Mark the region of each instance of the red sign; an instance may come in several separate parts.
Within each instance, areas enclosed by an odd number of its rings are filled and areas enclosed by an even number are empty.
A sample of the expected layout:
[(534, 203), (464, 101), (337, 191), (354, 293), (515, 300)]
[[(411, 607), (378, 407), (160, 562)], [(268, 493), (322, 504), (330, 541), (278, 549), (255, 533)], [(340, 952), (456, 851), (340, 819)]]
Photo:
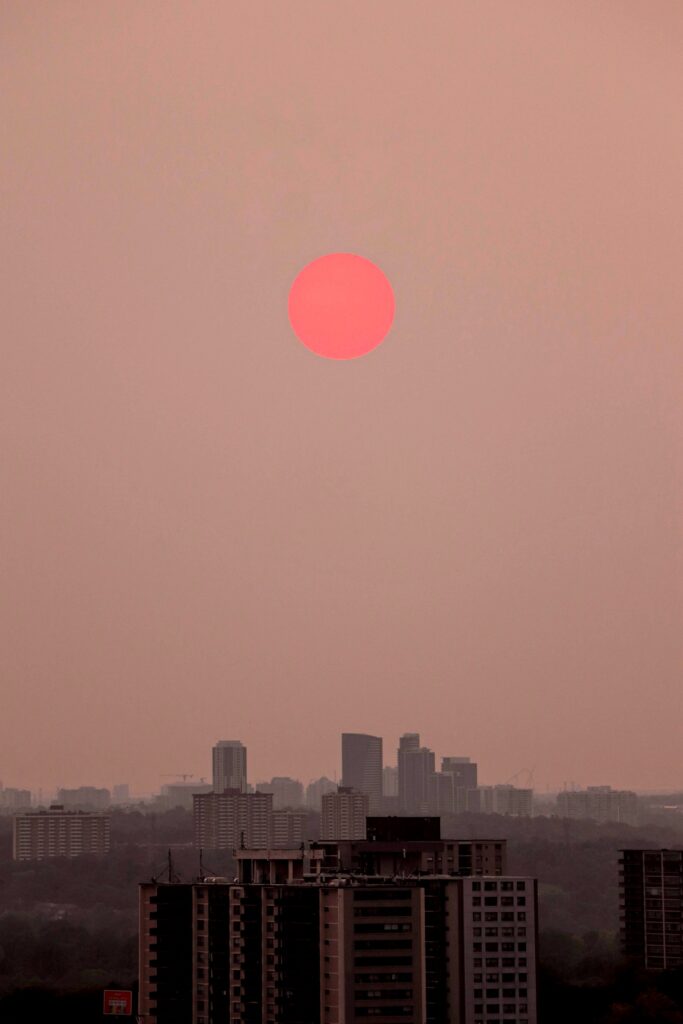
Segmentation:
[(104, 1015), (132, 1015), (133, 994), (132, 991), (115, 990), (105, 990), (104, 994), (103, 1011)]

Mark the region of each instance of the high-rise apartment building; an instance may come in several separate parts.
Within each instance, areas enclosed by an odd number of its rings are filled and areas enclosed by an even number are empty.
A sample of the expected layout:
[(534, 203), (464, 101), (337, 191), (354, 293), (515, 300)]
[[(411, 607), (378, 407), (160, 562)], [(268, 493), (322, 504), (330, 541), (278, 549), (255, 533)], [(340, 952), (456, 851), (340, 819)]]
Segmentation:
[(337, 791), (337, 784), (328, 778), (324, 776), (310, 782), (306, 788), (306, 806), (312, 810), (321, 812), (322, 798), (325, 793)]
[(626, 849), (621, 851), (619, 863), (620, 913), (620, 927), (623, 952), (644, 968), (653, 970), (676, 969), (683, 967), (683, 850)]
[(591, 786), (583, 790), (567, 790), (559, 793), (557, 797), (557, 810), (561, 817), (584, 820), (592, 820), (600, 823), (613, 822), (634, 825), (639, 824), (639, 802), (636, 792), (614, 790), (609, 786)]
[(398, 798), (398, 770), (397, 766), (385, 766), (383, 769), (383, 797), (391, 799)]
[(47, 810), (28, 811), (14, 815), (13, 856), (15, 861), (41, 860), (58, 857), (73, 858), (88, 854), (101, 855), (108, 853), (110, 846), (110, 816), (102, 813), (66, 810), (60, 805), (53, 805)]
[(366, 819), (369, 813), (370, 798), (368, 794), (359, 792), (348, 787), (339, 787), (336, 792), (325, 794), (322, 799), (321, 832), (321, 840), (362, 840), (366, 838)]
[[(140, 1016), (152, 1024), (362, 1024), (370, 1019), (385, 1024), (536, 1024), (536, 887), (534, 879), (499, 876), (456, 876), (449, 874), (362, 877), (323, 867), (330, 849), (313, 845), (306, 851), (238, 851), (238, 882), (204, 879), (192, 884), (143, 884), (140, 888)], [(398, 834), (395, 822), (389, 829), (376, 823), (379, 833)]]
[(506, 784), (501, 784), (493, 786), (481, 786), (476, 790), (468, 792), (468, 808), (479, 813), (494, 814), (523, 817), (531, 817), (533, 813), (533, 790)]
[(441, 768), (441, 773), (447, 773), (452, 776), (454, 786), (464, 789), (476, 789), (478, 784), (478, 767), (476, 763), (471, 761), (470, 757), (462, 757), (449, 756), (442, 757)]
[(375, 813), (380, 810), (382, 797), (382, 775), (383, 769), (382, 738), (370, 735), (351, 733), (343, 733), (341, 738), (342, 750), (342, 786), (367, 794), (370, 800), (370, 808)]
[(247, 793), (247, 749), (240, 741), (232, 740), (219, 740), (213, 748), (212, 752), (213, 792), (220, 793), (226, 790), (237, 790)]
[(302, 783), (298, 780), (288, 777), (274, 777), (268, 782), (258, 782), (255, 787), (256, 792), (273, 793), (273, 806), (275, 810), (303, 807), (304, 801), (304, 792)]
[(228, 789), (221, 792), (213, 792), (193, 795), (194, 834), (196, 847), (211, 850), (233, 850), (240, 847), (267, 847), (271, 844), (273, 795), (269, 793), (245, 793), (237, 789)]
[(111, 803), (111, 794), (109, 789), (90, 786), (82, 786), (73, 789), (59, 788), (57, 796), (57, 803), (69, 810), (103, 810), (109, 807)]
[(18, 810), (29, 809), (31, 806), (31, 792), (28, 790), (9, 787), (5, 787), (0, 783), (0, 812), (13, 812)]
[(271, 817), (270, 846), (274, 848), (297, 848), (306, 840), (308, 816), (305, 811), (287, 810), (274, 810)]
[(428, 748), (420, 746), (419, 733), (405, 734), (400, 738), (398, 752), (399, 807), (402, 812), (409, 814), (427, 814), (430, 810), (430, 781), (435, 772), (435, 754)]

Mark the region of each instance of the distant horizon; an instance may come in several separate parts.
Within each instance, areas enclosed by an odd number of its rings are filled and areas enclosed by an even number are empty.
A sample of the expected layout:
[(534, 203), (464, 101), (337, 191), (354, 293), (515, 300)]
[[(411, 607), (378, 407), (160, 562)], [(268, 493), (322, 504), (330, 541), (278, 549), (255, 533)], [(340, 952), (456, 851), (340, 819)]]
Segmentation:
[[(246, 737), (252, 777), (330, 775), (339, 760), (338, 735), (363, 723), (388, 746), (410, 727), (439, 755), (470, 751), (488, 783), (534, 769), (540, 790), (575, 781), (653, 791), (679, 767), (683, 699), (683, 267), (681, 123), (683, 4), (525, 0), (492, 6), (457, 0), (430, 6), (361, 0), (234, 5), (30, 3), (8, 0), (0, 6), (3, 231), (0, 516), (2, 528), (0, 778), (29, 787), (124, 781), (147, 791), (168, 772), (208, 774), (216, 734)], [(320, 255), (360, 253), (390, 281), (393, 319), (387, 339), (359, 359), (322, 358), (299, 341), (288, 319), (293, 282)]]

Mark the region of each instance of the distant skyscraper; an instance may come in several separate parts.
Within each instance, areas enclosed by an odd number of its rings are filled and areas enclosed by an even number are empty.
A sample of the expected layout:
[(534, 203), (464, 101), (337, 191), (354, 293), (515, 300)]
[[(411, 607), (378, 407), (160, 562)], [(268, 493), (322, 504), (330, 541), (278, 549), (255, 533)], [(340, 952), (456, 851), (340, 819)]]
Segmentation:
[(321, 837), (322, 841), (364, 840), (366, 836), (366, 819), (369, 813), (369, 797), (366, 793), (362, 793), (347, 787), (339, 787), (338, 792), (325, 794), (322, 799)]
[(288, 777), (273, 777), (270, 781), (257, 783), (255, 788), (257, 792), (273, 793), (273, 808), (276, 810), (302, 807), (304, 802), (303, 785), (298, 780)]
[(213, 770), (213, 789), (215, 793), (220, 793), (227, 789), (236, 789), (247, 793), (247, 749), (240, 741), (232, 740), (220, 740), (213, 748), (212, 766)]
[(306, 839), (308, 814), (304, 811), (288, 810), (274, 810), (271, 817), (271, 837), (270, 844), (271, 848), (277, 848), (298, 849)]
[(683, 851), (627, 849), (621, 851), (619, 867), (621, 934), (623, 952), (643, 967), (650, 970), (680, 969), (683, 965), (683, 936), (681, 930), (683, 915)]
[(454, 785), (459, 788), (470, 789), (475, 789), (478, 783), (477, 778), (477, 764), (471, 761), (469, 757), (458, 757), (450, 756), (442, 758), (441, 771), (452, 775)]
[(383, 769), (383, 796), (386, 798), (398, 798), (398, 768), (395, 766), (385, 766)]
[(382, 738), (364, 734), (342, 733), (342, 786), (367, 794), (370, 799), (370, 809), (375, 812), (381, 806), (383, 761), (382, 752)]
[(244, 793), (236, 789), (229, 789), (219, 793), (194, 794), (194, 830), (196, 847), (206, 849), (233, 850), (243, 846), (254, 847), (268, 847), (271, 841), (272, 829), (272, 793)]
[(306, 806), (313, 810), (320, 812), (322, 797), (326, 792), (336, 792), (337, 788), (336, 783), (326, 777), (321, 777), (310, 782), (306, 789)]
[(421, 747), (419, 734), (412, 733), (403, 735), (399, 741), (398, 758), (399, 786), (399, 806), (402, 812), (413, 814), (427, 814), (429, 809), (430, 780), (435, 771), (435, 753), (426, 747)]

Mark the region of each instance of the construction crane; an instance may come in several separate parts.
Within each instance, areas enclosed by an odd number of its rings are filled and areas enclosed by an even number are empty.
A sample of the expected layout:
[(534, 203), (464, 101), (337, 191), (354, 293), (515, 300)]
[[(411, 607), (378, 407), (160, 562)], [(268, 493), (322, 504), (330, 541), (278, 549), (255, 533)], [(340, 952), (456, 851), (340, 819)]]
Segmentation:
[(194, 773), (163, 773), (160, 777), (166, 777), (181, 778), (184, 782), (190, 779), (195, 778)]

